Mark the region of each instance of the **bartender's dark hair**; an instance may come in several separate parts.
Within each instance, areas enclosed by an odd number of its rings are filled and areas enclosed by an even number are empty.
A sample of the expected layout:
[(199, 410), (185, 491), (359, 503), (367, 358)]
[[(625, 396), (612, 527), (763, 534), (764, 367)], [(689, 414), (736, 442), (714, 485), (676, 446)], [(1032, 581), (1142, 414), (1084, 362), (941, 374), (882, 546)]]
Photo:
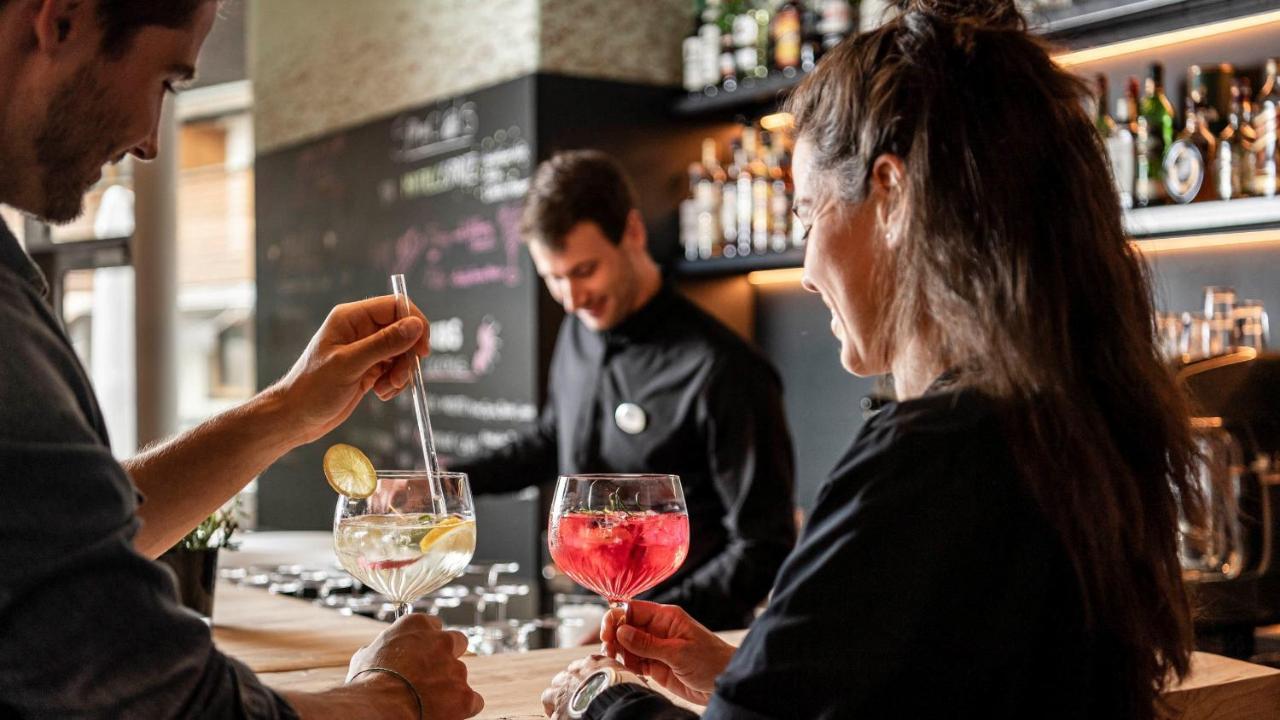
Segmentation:
[(813, 173), (846, 202), (867, 198), (874, 159), (886, 153), (901, 157), (906, 168), (897, 244), (876, 278), (892, 288), (873, 333), (884, 359), (894, 356), (894, 328), (913, 328), (952, 365), (974, 366), (960, 381), (1024, 409), (1008, 423), (1012, 446), (1030, 492), (1058, 534), (1074, 569), (1096, 655), (1113, 665), (1126, 694), (1124, 707), (1106, 709), (1117, 717), (1152, 718), (1159, 708), (1159, 693), (1173, 677), (1186, 677), (1193, 640), (1190, 606), (1181, 578), (1177, 547), (1179, 497), (1194, 518), (1201, 512), (1193, 484), (1194, 449), (1187, 410), (1155, 347), (1151, 290), (1144, 264), (1130, 245), (1100, 138), (1082, 107), (1090, 89), (1052, 61), (1047, 46), (1031, 35), (1011, 0), (898, 0), (900, 14), (875, 31), (852, 37), (833, 50), (787, 102), (799, 137), (811, 142)]
[(575, 150), (557, 153), (537, 167), (525, 199), (520, 232), (527, 241), (537, 241), (555, 250), (563, 250), (565, 237), (572, 228), (582, 221), (593, 221), (613, 244), (621, 243), (630, 211), (635, 207), (635, 193), (625, 173), (615, 160), (605, 153), (595, 150)]
[[(101, 47), (103, 53), (109, 58), (118, 59), (126, 53), (138, 32), (147, 26), (157, 26), (169, 28), (184, 28), (191, 22), (197, 9), (206, 2), (221, 2), (225, 0), (98, 0), (97, 15), (104, 32)], [(1, 11), (13, 0), (0, 0)]]

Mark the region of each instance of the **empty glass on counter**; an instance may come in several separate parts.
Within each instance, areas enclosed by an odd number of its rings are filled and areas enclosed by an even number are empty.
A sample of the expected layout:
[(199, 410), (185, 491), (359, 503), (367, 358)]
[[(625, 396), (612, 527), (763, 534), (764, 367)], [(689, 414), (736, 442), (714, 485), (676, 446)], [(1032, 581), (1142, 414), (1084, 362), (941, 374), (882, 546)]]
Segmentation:
[(1235, 346), (1233, 313), (1237, 295), (1233, 288), (1218, 286), (1205, 286), (1204, 314), (1208, 321), (1208, 342), (1206, 351), (1209, 357), (1234, 351)]
[(1169, 363), (1176, 363), (1180, 361), (1183, 355), (1182, 346), (1183, 320), (1178, 314), (1168, 313), (1158, 313), (1156, 319), (1156, 327), (1157, 345), (1165, 361)]
[(1209, 325), (1204, 313), (1183, 312), (1182, 317), (1183, 329), (1180, 347), (1183, 362), (1192, 362), (1209, 357)]
[(1179, 554), (1184, 573), (1188, 580), (1203, 581), (1230, 579), (1238, 577), (1244, 565), (1240, 501), (1242, 489), (1243, 451), (1233, 436), (1221, 427), (1221, 420), (1217, 418), (1195, 418), (1195, 437), (1199, 452), (1198, 477), (1199, 490), (1204, 507), (1204, 516), (1199, 523), (1191, 523), (1184, 512), (1180, 517)]
[(1239, 346), (1254, 349), (1260, 353), (1266, 350), (1267, 338), (1269, 334), (1269, 322), (1262, 301), (1254, 299), (1239, 300), (1235, 305), (1233, 312), (1233, 319), (1236, 329)]

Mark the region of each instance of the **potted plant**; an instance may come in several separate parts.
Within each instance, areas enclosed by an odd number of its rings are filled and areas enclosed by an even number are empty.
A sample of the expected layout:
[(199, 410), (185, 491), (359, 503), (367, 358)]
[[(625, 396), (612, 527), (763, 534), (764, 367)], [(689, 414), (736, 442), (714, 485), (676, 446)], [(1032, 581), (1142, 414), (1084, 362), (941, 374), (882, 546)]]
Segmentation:
[(173, 547), (159, 558), (160, 562), (169, 567), (175, 577), (180, 603), (208, 620), (212, 615), (214, 592), (217, 570), (218, 550), (222, 548), (234, 549), (231, 538), (239, 526), (236, 502), (234, 502), (209, 516)]

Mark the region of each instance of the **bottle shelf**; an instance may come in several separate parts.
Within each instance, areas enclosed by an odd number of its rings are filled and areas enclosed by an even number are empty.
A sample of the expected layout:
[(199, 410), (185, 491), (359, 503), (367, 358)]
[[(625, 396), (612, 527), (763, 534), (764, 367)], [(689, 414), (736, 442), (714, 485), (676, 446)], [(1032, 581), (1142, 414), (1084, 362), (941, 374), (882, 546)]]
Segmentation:
[(1227, 201), (1217, 201), (1133, 209), (1125, 213), (1126, 230), (1136, 239), (1156, 238), (1177, 235), (1215, 233), (1272, 228), (1280, 228), (1280, 197), (1274, 198), (1245, 198)]
[(799, 267), (803, 265), (804, 253), (803, 248), (795, 248), (782, 252), (775, 252), (730, 258), (718, 257), (701, 260), (691, 260), (683, 259), (677, 262), (675, 268), (677, 274), (683, 277), (705, 277), (731, 275), (755, 271)]
[[(1187, 239), (1179, 247), (1194, 248), (1199, 246), (1194, 236), (1213, 234), (1217, 244), (1232, 244), (1232, 234), (1237, 235), (1241, 243), (1280, 240), (1280, 233), (1256, 233), (1257, 230), (1280, 230), (1280, 197), (1274, 198), (1250, 198), (1136, 209), (1125, 212), (1126, 229), (1141, 248), (1143, 241), (1174, 237)], [(802, 267), (804, 257), (803, 247), (781, 252), (730, 258), (719, 257), (703, 260), (679, 260), (675, 266), (676, 273), (683, 277), (705, 277), (730, 275), (762, 270)]]
[(1059, 10), (1045, 11), (1029, 19), (1033, 30), (1054, 42), (1073, 49), (1105, 45), (1239, 18), (1276, 9), (1275, 0), (1078, 0), (1069, 7)]
[(732, 91), (721, 87), (709, 88), (703, 92), (693, 93), (683, 92), (674, 104), (672, 110), (675, 115), (687, 117), (752, 110), (773, 111), (787, 92), (797, 86), (808, 74), (797, 69), (790, 73), (773, 69), (766, 78), (742, 80)]

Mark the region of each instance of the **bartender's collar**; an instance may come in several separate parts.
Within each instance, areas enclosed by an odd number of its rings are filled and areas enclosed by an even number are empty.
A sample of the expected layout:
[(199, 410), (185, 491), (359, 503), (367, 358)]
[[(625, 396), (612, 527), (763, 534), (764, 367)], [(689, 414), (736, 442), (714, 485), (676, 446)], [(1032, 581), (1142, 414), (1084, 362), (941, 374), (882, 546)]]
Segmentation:
[(48, 298), (49, 290), (45, 277), (38, 267), (26, 253), (3, 219), (0, 219), (0, 264), (10, 269), (32, 285), (43, 297)]
[(664, 280), (658, 290), (650, 300), (611, 329), (600, 332), (601, 337), (607, 345), (624, 345), (650, 335), (660, 326), (666, 309), (670, 304), (674, 296), (669, 284)]

